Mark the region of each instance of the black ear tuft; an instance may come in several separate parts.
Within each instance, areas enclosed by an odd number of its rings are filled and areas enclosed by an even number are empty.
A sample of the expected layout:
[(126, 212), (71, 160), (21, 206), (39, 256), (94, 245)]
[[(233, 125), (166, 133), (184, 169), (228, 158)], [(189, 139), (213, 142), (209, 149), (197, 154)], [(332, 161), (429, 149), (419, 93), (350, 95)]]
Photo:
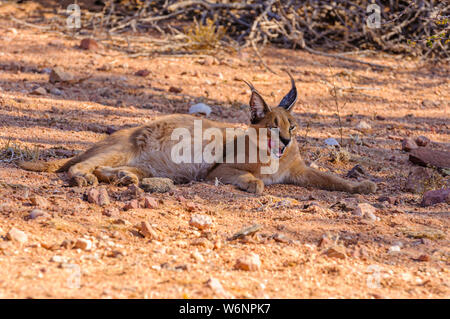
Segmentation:
[(292, 76), (289, 71), (286, 70), (291, 80), (291, 89), (286, 96), (284, 96), (279, 105), (279, 106), (284, 108), (289, 111), (290, 111), (295, 104), (297, 100), (298, 96), (297, 91), (295, 84), (295, 82)]
[(252, 124), (256, 124), (259, 120), (265, 116), (265, 114), (271, 111), (270, 107), (268, 106), (262, 97), (256, 90), (252, 84), (244, 80), (241, 80), (244, 82), (248, 85), (252, 92), (252, 93), (249, 104), (250, 108), (251, 118), (251, 122)]

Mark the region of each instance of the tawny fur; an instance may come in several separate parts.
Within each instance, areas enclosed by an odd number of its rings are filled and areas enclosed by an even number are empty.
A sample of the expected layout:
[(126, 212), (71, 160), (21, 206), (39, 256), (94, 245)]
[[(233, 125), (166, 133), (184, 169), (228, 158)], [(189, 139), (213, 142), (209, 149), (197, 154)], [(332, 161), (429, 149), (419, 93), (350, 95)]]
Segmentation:
[[(288, 142), (279, 161), (279, 167), (276, 173), (268, 175), (261, 174), (262, 163), (186, 163), (176, 164), (171, 160), (171, 148), (180, 141), (170, 139), (174, 128), (187, 128), (193, 137), (194, 120), (200, 120), (195, 116), (179, 114), (164, 116), (147, 125), (135, 128), (121, 130), (109, 136), (83, 153), (70, 159), (47, 162), (21, 162), (19, 167), (34, 171), (56, 172), (67, 171), (75, 186), (96, 185), (99, 181), (125, 184), (138, 183), (144, 177), (167, 177), (178, 183), (188, 182), (192, 180), (218, 180), (224, 183), (236, 185), (240, 189), (259, 194), (263, 192), (264, 186), (277, 183), (286, 183), (335, 191), (343, 191), (351, 193), (371, 193), (376, 191), (376, 186), (372, 181), (352, 182), (332, 174), (320, 171), (306, 166), (300, 154), (293, 128), (295, 121), (290, 112), (297, 96), (287, 107), (284, 102), (274, 109), (268, 107), (251, 85), (252, 93), (251, 105), (253, 128), (278, 128), (282, 139)], [(202, 118), (202, 129), (219, 128), (226, 137), (225, 128), (232, 126)], [(207, 145), (211, 141), (203, 141), (203, 146)]]

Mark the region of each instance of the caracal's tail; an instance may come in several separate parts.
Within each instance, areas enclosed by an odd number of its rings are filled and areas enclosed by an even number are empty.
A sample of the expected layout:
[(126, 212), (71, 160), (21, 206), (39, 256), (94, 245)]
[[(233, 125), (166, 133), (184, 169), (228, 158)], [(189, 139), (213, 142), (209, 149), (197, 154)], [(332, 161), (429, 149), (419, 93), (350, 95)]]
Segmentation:
[(77, 157), (72, 157), (74, 158), (61, 159), (49, 161), (39, 161), (31, 162), (21, 161), (18, 163), (19, 167), (26, 170), (40, 172), (63, 172), (68, 170), (71, 166), (77, 162)]

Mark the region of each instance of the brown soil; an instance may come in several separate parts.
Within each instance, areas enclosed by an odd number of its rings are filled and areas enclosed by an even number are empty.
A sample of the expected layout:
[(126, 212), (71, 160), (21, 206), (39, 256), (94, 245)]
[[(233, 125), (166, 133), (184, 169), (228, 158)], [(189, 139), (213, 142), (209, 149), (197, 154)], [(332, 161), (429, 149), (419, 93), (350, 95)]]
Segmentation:
[[(267, 48), (263, 51), (264, 59), (273, 69), (290, 68), (296, 80), (300, 98), (294, 112), (299, 124), (297, 137), (306, 160), (342, 176), (359, 162), (379, 186), (375, 195), (353, 195), (285, 185), (267, 186), (262, 197), (247, 193), (232, 186), (198, 182), (177, 186), (172, 193), (151, 195), (160, 200), (159, 208), (123, 210), (126, 201), (131, 199), (126, 187), (105, 185), (112, 202), (106, 209), (85, 200), (86, 188), (70, 188), (66, 174), (28, 172), (18, 168), (6, 145), (29, 151), (16, 157), (29, 158), (37, 146), (41, 159), (69, 157), (103, 138), (107, 129), (144, 124), (163, 114), (186, 113), (194, 102), (205, 102), (213, 107), (212, 120), (247, 124), (248, 88), (236, 78), (249, 79), (273, 105), (290, 89), (286, 74), (275, 75), (265, 70), (250, 50), (234, 55), (221, 53), (211, 65), (200, 64), (202, 56), (131, 58), (122, 52), (101, 48), (98, 52), (78, 49), (81, 40), (18, 25), (6, 19), (0, 19), (0, 214), (0, 298), (201, 298), (224, 297), (205, 284), (212, 276), (220, 281), (228, 295), (237, 298), (449, 298), (449, 205), (444, 203), (425, 208), (419, 206), (422, 196), (403, 191), (408, 174), (414, 167), (400, 147), (402, 137), (425, 135), (433, 141), (432, 148), (449, 150), (450, 79), (447, 66), (425, 66), (406, 58), (378, 54), (368, 57), (354, 56), (367, 61), (397, 67), (393, 70), (378, 71), (359, 65), (285, 49)], [(340, 138), (336, 108), (326, 83), (335, 79), (339, 87), (365, 87), (345, 93), (349, 100), (340, 110), (344, 138), (351, 160), (330, 162), (331, 151), (322, 142), (328, 137)], [(60, 66), (78, 78), (88, 78), (78, 83), (52, 85), (42, 69)], [(354, 216), (349, 208), (359, 202), (368, 202), (377, 207), (378, 222)], [(47, 200), (49, 218), (27, 219), (33, 205), (30, 198), (38, 194)], [(236, 260), (253, 252), (261, 258), (261, 269), (254, 271), (234, 270)], [(214, 219), (211, 230), (200, 231), (188, 225), (193, 213), (208, 214)], [(90, 251), (61, 247), (63, 241), (88, 237), (96, 246)], [(256, 235), (232, 241), (227, 239), (242, 228), (258, 223), (263, 227)], [(147, 219), (160, 238), (149, 240), (139, 235), (134, 227)], [(28, 234), (28, 241), (23, 244), (5, 239), (12, 226)], [(35, 86), (44, 87), (48, 92), (56, 86), (63, 94), (31, 95)], [(327, 256), (324, 252), (333, 245), (346, 253), (345, 259)], [(371, 132), (361, 133), (355, 127), (362, 119), (372, 126)], [(377, 201), (384, 194), (394, 199), (392, 204)], [(147, 77), (134, 76), (142, 68), (151, 72)], [(107, 217), (105, 210), (117, 208), (116, 216)], [(351, 142), (350, 135), (359, 135), (360, 144)], [(78, 277), (81, 285), (78, 289), (71, 284)], [(390, 251), (392, 246), (400, 246), (400, 252)], [(172, 87), (182, 89), (181, 93), (174, 93)], [(444, 186), (448, 178), (437, 181)], [(322, 236), (329, 238), (319, 246)]]

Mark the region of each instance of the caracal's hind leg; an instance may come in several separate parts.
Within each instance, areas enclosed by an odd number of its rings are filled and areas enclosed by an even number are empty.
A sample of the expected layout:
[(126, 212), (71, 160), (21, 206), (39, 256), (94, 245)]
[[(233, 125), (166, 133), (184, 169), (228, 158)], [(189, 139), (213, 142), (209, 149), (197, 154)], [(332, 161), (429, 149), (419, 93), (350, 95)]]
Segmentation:
[(97, 177), (99, 181), (109, 183), (116, 183), (122, 185), (139, 184), (139, 180), (145, 177), (144, 173), (136, 167), (126, 166), (113, 167), (105, 166), (99, 166), (94, 170), (93, 174)]
[(292, 167), (289, 174), (286, 178), (286, 182), (306, 187), (314, 187), (326, 190), (335, 191), (342, 191), (352, 193), (368, 194), (375, 192), (377, 188), (376, 184), (368, 180), (365, 180), (361, 182), (354, 182), (346, 180), (329, 172), (324, 172), (308, 167), (301, 161), (297, 161)]
[(241, 189), (252, 193), (261, 194), (264, 189), (264, 182), (260, 179), (256, 178), (254, 175), (247, 171), (237, 169), (229, 166), (224, 165), (220, 165), (208, 174), (208, 179), (213, 180), (216, 178), (221, 182), (227, 184), (233, 184)]

